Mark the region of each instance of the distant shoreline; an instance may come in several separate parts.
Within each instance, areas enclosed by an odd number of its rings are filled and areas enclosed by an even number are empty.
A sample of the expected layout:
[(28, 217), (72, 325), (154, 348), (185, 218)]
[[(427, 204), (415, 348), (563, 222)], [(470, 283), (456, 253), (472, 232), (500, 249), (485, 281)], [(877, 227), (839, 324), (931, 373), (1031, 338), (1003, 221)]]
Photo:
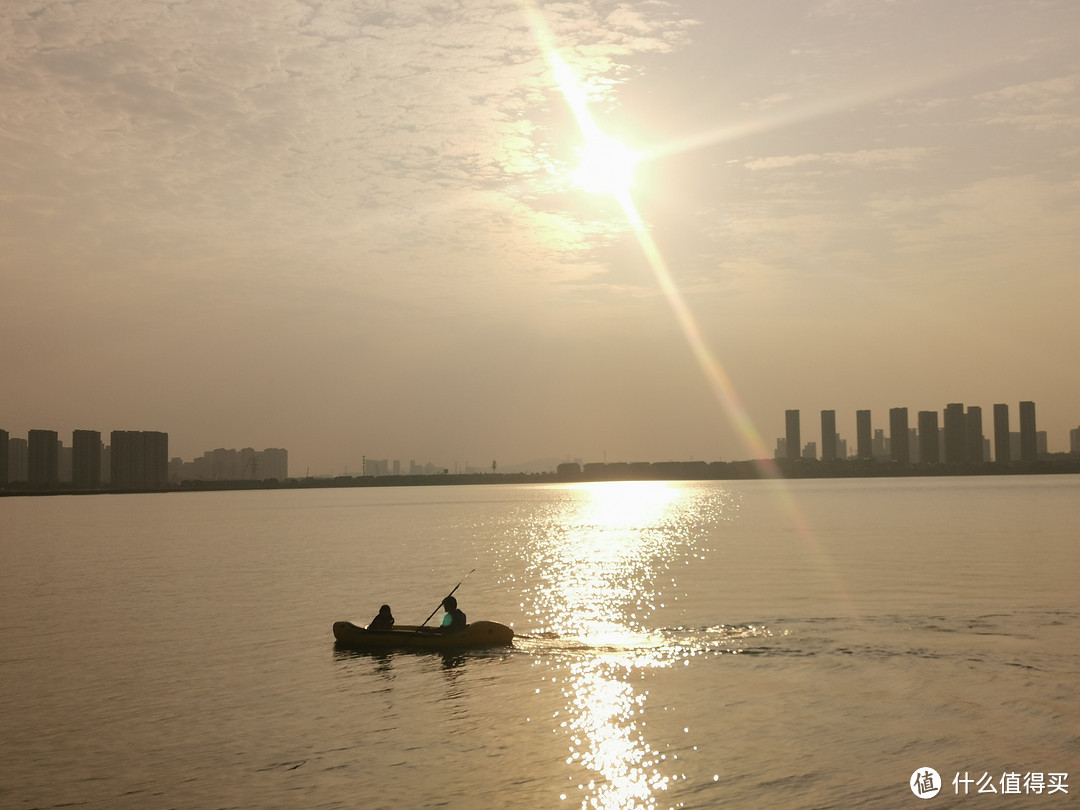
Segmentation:
[(435, 486), (555, 483), (593, 483), (619, 481), (681, 481), (791, 479), (1012, 476), (1068, 474), (1080, 474), (1080, 458), (1062, 453), (1062, 457), (1029, 462), (925, 465), (850, 459), (833, 462), (810, 460), (787, 461), (767, 460), (731, 462), (655, 462), (572, 465), (561, 465), (557, 472), (535, 473), (481, 473), (417, 475), (311, 477), (256, 481), (186, 481), (154, 489), (79, 489), (58, 485), (32, 487), (22, 482), (0, 489), (0, 497), (68, 495), (100, 495), (147, 493), (317, 489), (330, 488)]

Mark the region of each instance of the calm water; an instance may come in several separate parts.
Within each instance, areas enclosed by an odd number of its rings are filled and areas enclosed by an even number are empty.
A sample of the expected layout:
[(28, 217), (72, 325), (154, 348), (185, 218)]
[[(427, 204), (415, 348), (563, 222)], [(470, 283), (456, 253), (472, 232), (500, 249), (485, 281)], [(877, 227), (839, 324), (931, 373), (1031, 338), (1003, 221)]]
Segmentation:
[[(0, 499), (0, 807), (215, 808), (621, 808), (986, 806), (1065, 807), (1080, 793), (1080, 587), (1080, 476), (1003, 478), (410, 488)], [(420, 623), (473, 567), (457, 596), (470, 618), (512, 623), (519, 635), (511, 650), (452, 656), (427, 653), (369, 655), (334, 651), (330, 623), (345, 618), (365, 624), (388, 601), (400, 623)], [(1067, 773), (1068, 792), (1003, 796), (1003, 775)], [(907, 785), (914, 770), (932, 766), (945, 777), (942, 794), (924, 806)], [(992, 777), (1000, 795), (955, 796), (955, 773)]]

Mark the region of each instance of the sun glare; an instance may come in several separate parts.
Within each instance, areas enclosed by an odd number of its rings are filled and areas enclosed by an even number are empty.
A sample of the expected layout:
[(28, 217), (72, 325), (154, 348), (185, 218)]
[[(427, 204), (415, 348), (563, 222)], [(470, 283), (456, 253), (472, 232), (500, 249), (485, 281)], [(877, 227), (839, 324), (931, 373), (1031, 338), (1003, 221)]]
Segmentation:
[(767, 456), (766, 449), (719, 360), (711, 350), (693, 314), (675, 284), (664, 258), (640, 214), (632, 194), (635, 166), (641, 159), (651, 159), (664, 151), (653, 148), (646, 153), (636, 153), (603, 132), (591, 114), (587, 93), (570, 68), (550, 42), (550, 36), (537, 11), (534, 20), (557, 87), (573, 114), (584, 143), (579, 155), (579, 166), (572, 179), (584, 191), (612, 196), (623, 211), (659, 284), (681, 326), (692, 351), (713, 388), (716, 396), (755, 459)]
[(635, 168), (640, 156), (625, 145), (604, 135), (595, 135), (579, 152), (579, 165), (573, 176), (575, 184), (584, 191), (595, 194), (607, 194), (621, 198), (633, 189)]
[(586, 94), (570, 69), (557, 53), (550, 52), (549, 57), (557, 84), (572, 111), (585, 143), (578, 151), (578, 166), (572, 177), (574, 184), (586, 192), (615, 196), (624, 207), (630, 206), (629, 194), (634, 184), (634, 169), (642, 156), (602, 131), (590, 113)]

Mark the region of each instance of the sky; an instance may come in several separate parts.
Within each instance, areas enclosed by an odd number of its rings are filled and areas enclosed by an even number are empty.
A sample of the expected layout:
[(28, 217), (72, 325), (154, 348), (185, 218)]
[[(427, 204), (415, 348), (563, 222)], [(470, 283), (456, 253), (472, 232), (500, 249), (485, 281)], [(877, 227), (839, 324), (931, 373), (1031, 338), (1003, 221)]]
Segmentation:
[[(0, 9), (0, 427), (17, 437), (34, 428), (55, 429), (68, 445), (72, 429), (168, 431), (171, 455), (190, 460), (213, 448), (286, 447), (292, 475), (358, 473), (367, 458), (504, 468), (541, 458), (593, 461), (735, 460), (771, 456), (788, 408), (801, 410), (803, 441), (818, 441), (820, 409), (836, 410), (838, 432), (854, 446), (856, 409), (871, 409), (875, 428), (887, 428), (890, 407), (940, 411), (951, 401), (983, 406), (1009, 402), (1015, 431), (1020, 400), (1034, 400), (1052, 452), (1068, 450), (1068, 431), (1080, 425), (1080, 327), (1080, 5), (1073, 0), (581, 0), (572, 3), (517, 0), (5, 0)], [(587, 183), (596, 156), (633, 156), (633, 176)]]

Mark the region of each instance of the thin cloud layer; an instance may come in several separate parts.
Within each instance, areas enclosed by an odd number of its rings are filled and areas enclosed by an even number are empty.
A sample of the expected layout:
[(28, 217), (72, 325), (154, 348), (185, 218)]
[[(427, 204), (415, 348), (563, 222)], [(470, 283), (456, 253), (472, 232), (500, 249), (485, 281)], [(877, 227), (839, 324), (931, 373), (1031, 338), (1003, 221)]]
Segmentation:
[[(601, 129), (646, 154), (633, 196), (709, 347), (725, 366), (764, 437), (772, 436), (785, 408), (938, 407), (943, 401), (1038, 400), (1060, 446), (1079, 391), (1043, 358), (1080, 348), (1067, 324), (1075, 283), (1080, 190), (1080, 7), (1066, 0), (865, 3), (848, 0), (555, 2), (257, 2), (81, 0), (60, 4), (12, 0), (0, 9), (0, 337), (11, 347), (0, 370), (21, 383), (0, 423), (15, 434), (37, 426), (169, 429), (176, 454), (191, 457), (212, 446), (283, 445), (318, 472), (357, 466), (359, 455), (417, 457), (446, 465), (468, 454), (522, 460), (536, 456), (737, 457), (743, 449), (693, 364), (631, 225), (617, 203), (576, 189), (571, 179), (582, 134), (552, 73), (549, 49), (571, 68)], [(967, 358), (963, 390), (945, 390), (944, 344)], [(898, 366), (912, 356), (924, 358), (925, 373), (892, 378), (866, 369)], [(1029, 320), (1036, 311), (1040, 328), (993, 333), (985, 324)]]
[[(517, 3), (468, 3), (451, 12), (423, 3), (376, 3), (150, 4), (79, 2), (61, 5), (5, 7), (9, 46), (3, 59), (5, 200), (19, 225), (9, 228), (8, 245), (19, 256), (28, 228), (41, 238), (69, 238), (73, 227), (108, 233), (117, 229), (146, 248), (190, 238), (208, 250), (290, 250), (337, 263), (342, 253), (383, 255), (426, 247), (457, 260), (444, 241), (460, 242), (462, 234), (530, 215), (520, 202), (557, 167), (537, 139), (530, 111), (555, 100), (547, 68), (528, 20)], [(621, 8), (604, 17), (568, 6), (548, 9), (552, 29), (582, 53), (592, 81), (619, 82), (614, 59), (639, 50), (668, 48), (641, 13)], [(543, 258), (549, 248), (543, 238), (522, 241), (519, 222), (516, 249)], [(540, 235), (552, 226), (540, 219)]]

